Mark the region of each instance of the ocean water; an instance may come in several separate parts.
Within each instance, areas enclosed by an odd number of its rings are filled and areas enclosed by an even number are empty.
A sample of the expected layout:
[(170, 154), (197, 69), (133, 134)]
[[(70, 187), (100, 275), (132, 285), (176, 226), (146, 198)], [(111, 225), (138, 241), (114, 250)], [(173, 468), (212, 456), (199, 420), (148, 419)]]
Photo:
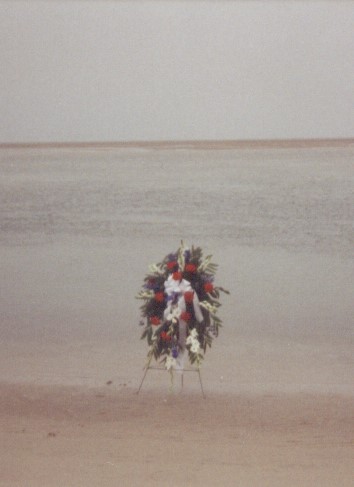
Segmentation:
[(177, 240), (183, 235), (191, 239), (210, 239), (250, 247), (266, 246), (294, 251), (321, 252), (346, 257), (354, 256), (353, 238), (354, 206), (354, 173), (353, 168), (354, 148), (301, 149), (200, 151), (182, 150), (4, 150), (0, 151), (0, 245), (33, 245), (55, 241), (68, 237), (100, 238), (108, 240), (124, 236), (129, 239), (171, 236)]
[[(110, 378), (117, 384), (137, 385), (147, 350), (145, 343), (139, 340), (139, 302), (135, 300), (150, 263), (158, 261), (178, 247), (182, 238), (186, 244), (200, 245), (219, 264), (217, 283), (229, 289), (232, 294), (223, 298), (220, 314), (225, 326), (205, 361), (206, 381), (213, 390), (288, 388), (298, 390), (349, 391), (353, 375), (354, 201), (354, 147), (332, 148), (305, 149), (176, 150), (136, 149), (1, 149), (0, 154), (0, 358), (1, 380), (58, 383), (103, 384)], [(156, 385), (160, 379), (151, 377), (151, 383)]]

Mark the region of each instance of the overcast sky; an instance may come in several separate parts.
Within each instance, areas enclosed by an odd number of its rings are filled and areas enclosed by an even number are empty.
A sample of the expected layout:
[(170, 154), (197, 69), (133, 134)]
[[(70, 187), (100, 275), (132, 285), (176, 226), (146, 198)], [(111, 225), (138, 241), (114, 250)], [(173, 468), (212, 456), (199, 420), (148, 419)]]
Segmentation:
[(31, 1), (0, 0), (0, 142), (95, 141), (193, 139), (244, 139), (354, 137), (354, 1), (286, 0), (281, 1), (233, 0), (163, 0)]

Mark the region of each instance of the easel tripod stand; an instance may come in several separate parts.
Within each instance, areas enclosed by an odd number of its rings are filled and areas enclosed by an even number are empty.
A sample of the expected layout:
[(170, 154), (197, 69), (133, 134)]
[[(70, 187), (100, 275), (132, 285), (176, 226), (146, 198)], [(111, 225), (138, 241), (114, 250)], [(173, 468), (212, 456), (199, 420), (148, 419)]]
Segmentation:
[[(201, 375), (199, 367), (191, 369), (189, 368), (186, 369), (184, 368), (178, 370), (178, 371), (181, 375), (181, 387), (183, 390), (184, 382), (184, 372), (194, 372), (198, 374), (199, 381), (202, 395), (204, 399), (206, 398), (203, 387)], [(149, 370), (165, 371), (166, 373), (166, 369), (162, 367), (152, 366), (150, 365), (151, 361), (151, 359), (145, 367), (144, 366), (144, 371), (142, 379), (138, 389), (137, 394), (139, 394)]]

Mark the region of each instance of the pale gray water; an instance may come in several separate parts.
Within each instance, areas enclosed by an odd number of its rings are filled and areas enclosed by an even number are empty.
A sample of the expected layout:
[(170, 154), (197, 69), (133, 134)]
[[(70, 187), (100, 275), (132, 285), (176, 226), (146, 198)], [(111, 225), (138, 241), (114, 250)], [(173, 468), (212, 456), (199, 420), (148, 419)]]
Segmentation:
[(279, 150), (190, 151), (118, 150), (95, 151), (65, 150), (1, 150), (0, 155), (0, 245), (15, 245), (36, 244), (60, 240), (63, 236), (111, 239), (122, 236), (129, 238), (169, 237), (206, 240), (213, 239), (251, 247), (263, 246), (298, 251), (321, 252), (343, 256), (354, 256), (354, 148), (341, 149)]
[(201, 245), (219, 265), (216, 282), (231, 290), (231, 295), (223, 298), (220, 312), (225, 325), (205, 364), (209, 385), (216, 390), (275, 388), (337, 390), (349, 391), (353, 373), (354, 257), (353, 248), (354, 196), (354, 148), (329, 149), (199, 151), (181, 150), (0, 150), (0, 380), (100, 384), (112, 377), (117, 381), (137, 384), (145, 360), (146, 344), (139, 340), (139, 303), (134, 298), (142, 283), (149, 263), (158, 261), (178, 247), (181, 237), (189, 244)]

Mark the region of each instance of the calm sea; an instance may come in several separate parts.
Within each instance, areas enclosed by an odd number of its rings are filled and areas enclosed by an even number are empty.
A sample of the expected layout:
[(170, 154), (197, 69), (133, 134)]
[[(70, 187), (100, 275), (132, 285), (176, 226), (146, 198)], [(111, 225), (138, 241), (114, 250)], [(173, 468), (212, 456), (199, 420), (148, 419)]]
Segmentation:
[(320, 252), (353, 257), (354, 187), (354, 148), (326, 148), (322, 149), (231, 150), (217, 151), (169, 150), (0, 150), (0, 245), (34, 245), (68, 237), (103, 238), (108, 239), (123, 236), (129, 238), (172, 237), (178, 240), (182, 235), (192, 239), (214, 239), (248, 247), (267, 246), (295, 251)]

